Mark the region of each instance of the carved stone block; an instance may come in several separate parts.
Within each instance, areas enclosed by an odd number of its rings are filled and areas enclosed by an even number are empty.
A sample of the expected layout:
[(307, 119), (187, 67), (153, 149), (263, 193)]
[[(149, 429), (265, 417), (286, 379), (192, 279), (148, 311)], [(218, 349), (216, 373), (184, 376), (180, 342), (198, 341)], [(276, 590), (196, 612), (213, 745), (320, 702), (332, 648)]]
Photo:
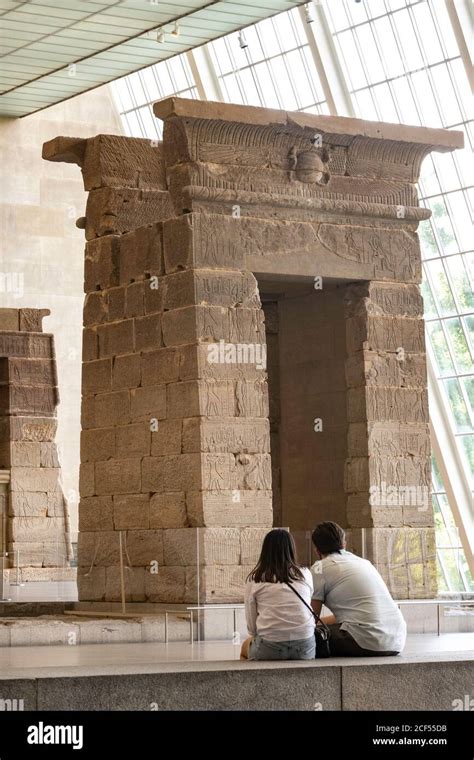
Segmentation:
[(189, 524), (193, 526), (227, 526), (231, 527), (264, 526), (272, 527), (273, 521), (272, 498), (272, 491), (266, 490), (225, 489), (218, 491), (188, 491), (186, 495), (186, 505)]
[(185, 496), (184, 492), (176, 491), (177, 492), (160, 493), (155, 494), (151, 497), (149, 505), (150, 528), (185, 528), (188, 524), (188, 520), (186, 510)]
[(100, 495), (130, 493), (140, 493), (141, 489), (141, 474), (140, 459), (131, 459), (121, 460), (116, 459), (103, 462), (97, 462), (95, 465), (95, 494)]
[(122, 234), (153, 223), (167, 219), (173, 216), (173, 212), (168, 192), (164, 191), (104, 187), (93, 190), (89, 193), (86, 210), (86, 221), (85, 234), (88, 241), (100, 236), (115, 234)]

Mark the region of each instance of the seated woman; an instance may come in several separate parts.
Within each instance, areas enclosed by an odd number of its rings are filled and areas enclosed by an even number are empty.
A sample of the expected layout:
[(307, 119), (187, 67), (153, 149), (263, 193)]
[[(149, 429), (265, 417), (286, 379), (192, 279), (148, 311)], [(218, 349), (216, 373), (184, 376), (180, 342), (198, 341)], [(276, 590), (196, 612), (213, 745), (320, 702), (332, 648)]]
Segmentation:
[(308, 568), (299, 568), (296, 562), (296, 552), (293, 538), (285, 529), (273, 529), (265, 536), (259, 560), (255, 568), (248, 576), (245, 592), (245, 606), (247, 625), (251, 637), (243, 643), (241, 653), (242, 659), (259, 660), (280, 660), (311, 659), (315, 658), (314, 618), (311, 612), (292, 590), (291, 585), (310, 607), (313, 588), (311, 572)]
[(317, 526), (311, 536), (319, 559), (311, 568), (314, 587), (312, 606), (316, 613), (320, 614), (323, 602), (334, 615), (321, 618), (329, 626), (331, 633), (330, 644), (331, 656), (377, 656), (398, 654), (404, 649), (406, 638), (406, 623), (381, 576), (371, 563), (345, 550), (346, 543), (343, 529), (335, 522), (323, 522)]

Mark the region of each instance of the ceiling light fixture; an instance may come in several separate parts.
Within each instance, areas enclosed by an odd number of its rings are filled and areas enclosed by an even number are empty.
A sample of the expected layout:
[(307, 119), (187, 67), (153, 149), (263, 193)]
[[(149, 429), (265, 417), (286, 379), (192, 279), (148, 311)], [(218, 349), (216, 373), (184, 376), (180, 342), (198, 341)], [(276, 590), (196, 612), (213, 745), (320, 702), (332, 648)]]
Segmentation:
[(312, 9), (310, 5), (309, 4), (304, 6), (304, 11), (306, 23), (309, 24), (314, 22), (314, 19), (312, 13)]
[(163, 29), (162, 31), (158, 31), (156, 38), (156, 41), (161, 44), (162, 42), (163, 44), (166, 40), (166, 34)]
[(239, 44), (241, 49), (244, 49), (248, 47), (248, 44), (245, 37), (243, 30), (240, 30), (238, 36)]
[(172, 32), (171, 31), (172, 36), (178, 37), (180, 34), (180, 28), (178, 22), (175, 22)]

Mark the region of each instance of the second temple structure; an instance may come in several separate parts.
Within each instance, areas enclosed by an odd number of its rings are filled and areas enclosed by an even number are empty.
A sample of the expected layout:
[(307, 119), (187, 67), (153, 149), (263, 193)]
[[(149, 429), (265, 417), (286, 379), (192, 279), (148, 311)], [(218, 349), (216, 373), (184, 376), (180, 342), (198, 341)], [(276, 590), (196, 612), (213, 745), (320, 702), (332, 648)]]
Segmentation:
[(416, 187), (422, 161), (431, 151), (451, 151), (463, 144), (459, 132), (171, 98), (155, 104), (155, 115), (164, 121), (163, 141), (101, 135), (86, 140), (60, 136), (44, 145), (44, 159), (78, 163), (89, 193), (85, 218), (78, 221), (86, 236), (78, 573), (79, 599), (117, 601), (120, 597), (120, 555), (126, 563), (126, 597), (133, 601), (171, 602), (229, 602), (241, 599), (245, 578), (257, 559), (263, 536), (274, 525), (307, 532), (320, 520), (335, 520), (347, 529), (352, 548), (374, 562), (396, 598), (429, 598), (436, 594), (435, 537), (430, 495), (430, 443), (418, 225), (430, 212), (419, 206)]

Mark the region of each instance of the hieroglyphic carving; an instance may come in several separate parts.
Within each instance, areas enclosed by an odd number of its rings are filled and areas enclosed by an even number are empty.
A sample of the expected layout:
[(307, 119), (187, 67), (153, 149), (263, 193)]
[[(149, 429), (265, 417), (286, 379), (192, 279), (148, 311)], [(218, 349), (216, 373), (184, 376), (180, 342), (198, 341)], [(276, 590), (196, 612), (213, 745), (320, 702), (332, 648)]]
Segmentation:
[(52, 340), (52, 336), (45, 334), (46, 335), (27, 333), (15, 333), (0, 333), (0, 356), (8, 356), (32, 358), (49, 358), (54, 357), (54, 352)]
[(387, 423), (379, 424), (376, 423), (369, 426), (369, 450), (377, 456), (384, 456), (397, 457), (401, 455), (407, 456), (429, 457), (430, 453), (430, 445), (429, 430), (427, 426), (411, 425), (399, 426), (387, 425)]
[(419, 273), (419, 246), (418, 239), (415, 233), (410, 233), (406, 230), (385, 230), (381, 228), (373, 228), (357, 227), (347, 228), (336, 225), (330, 225), (322, 223), (318, 231), (318, 239), (327, 249), (339, 256), (364, 263), (374, 263), (376, 276), (380, 273), (390, 273), (394, 278), (400, 273), (402, 277), (411, 280), (415, 279)]

